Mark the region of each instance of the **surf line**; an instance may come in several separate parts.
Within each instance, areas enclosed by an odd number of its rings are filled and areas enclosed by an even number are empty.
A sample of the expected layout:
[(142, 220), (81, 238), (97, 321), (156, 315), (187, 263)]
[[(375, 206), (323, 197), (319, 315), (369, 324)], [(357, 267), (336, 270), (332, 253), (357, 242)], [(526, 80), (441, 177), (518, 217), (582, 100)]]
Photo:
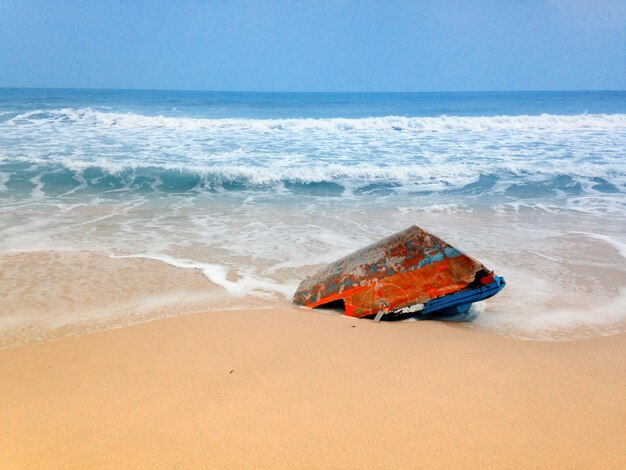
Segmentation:
[(605, 242), (615, 248), (623, 258), (626, 258), (626, 243), (621, 242), (610, 237), (606, 235), (603, 235), (590, 232), (576, 231), (570, 231), (567, 233), (576, 234), (580, 234), (585, 235), (590, 238), (601, 240)]
[(289, 299), (293, 292), (293, 287), (289, 284), (281, 284), (268, 280), (260, 279), (250, 276), (240, 276), (239, 281), (232, 281), (228, 279), (229, 270), (226, 266), (220, 265), (205, 263), (163, 255), (140, 254), (122, 255), (109, 254), (109, 257), (115, 259), (146, 259), (158, 261), (174, 267), (185, 269), (193, 269), (200, 270), (205, 277), (211, 282), (222, 287), (230, 294), (236, 297), (242, 297), (249, 294), (272, 293), (277, 293)]

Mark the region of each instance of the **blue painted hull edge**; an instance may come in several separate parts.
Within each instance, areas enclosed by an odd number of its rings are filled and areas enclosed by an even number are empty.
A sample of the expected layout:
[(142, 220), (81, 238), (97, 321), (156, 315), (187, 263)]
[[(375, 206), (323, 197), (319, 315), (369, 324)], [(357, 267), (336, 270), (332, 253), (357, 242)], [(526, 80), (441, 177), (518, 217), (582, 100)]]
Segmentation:
[(437, 313), (445, 314), (453, 313), (462, 314), (466, 313), (472, 303), (484, 300), (495, 295), (505, 287), (506, 283), (503, 277), (494, 276), (495, 282), (490, 283), (483, 286), (467, 290), (432, 300), (424, 304), (424, 309), (418, 313), (418, 317), (426, 316), (434, 318)]

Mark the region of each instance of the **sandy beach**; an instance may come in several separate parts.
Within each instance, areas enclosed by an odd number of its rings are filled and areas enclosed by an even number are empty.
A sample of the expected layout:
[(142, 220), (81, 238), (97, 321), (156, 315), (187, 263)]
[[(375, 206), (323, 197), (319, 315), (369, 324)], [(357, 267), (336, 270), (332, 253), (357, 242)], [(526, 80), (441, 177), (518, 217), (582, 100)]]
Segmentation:
[(625, 334), (566, 342), (522, 341), (478, 332), (456, 325), (435, 322), (373, 323), (294, 308), (220, 312), (181, 316), (82, 336), (0, 350), (0, 451), (2, 468), (392, 468), (624, 468), (626, 441), (626, 347)]

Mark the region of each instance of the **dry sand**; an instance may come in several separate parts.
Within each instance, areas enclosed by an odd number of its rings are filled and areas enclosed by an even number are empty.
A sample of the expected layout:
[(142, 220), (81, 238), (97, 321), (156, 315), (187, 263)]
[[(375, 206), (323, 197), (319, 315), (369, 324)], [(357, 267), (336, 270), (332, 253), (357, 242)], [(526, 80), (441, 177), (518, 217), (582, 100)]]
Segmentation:
[(380, 323), (342, 318), (293, 308), (275, 310), (216, 312), (172, 318), (84, 336), (0, 350), (0, 468), (166, 468), (211, 467), (316, 468), (449, 467), (458, 468), (626, 468), (626, 335), (567, 342), (528, 342), (487, 335), (458, 326), (434, 322)]

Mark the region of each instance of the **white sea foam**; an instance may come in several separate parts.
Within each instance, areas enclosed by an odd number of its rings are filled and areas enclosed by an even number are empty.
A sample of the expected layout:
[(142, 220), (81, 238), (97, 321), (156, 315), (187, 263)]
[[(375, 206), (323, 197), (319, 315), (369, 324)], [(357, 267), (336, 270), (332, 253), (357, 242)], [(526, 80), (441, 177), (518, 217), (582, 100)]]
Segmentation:
[(307, 132), (315, 130), (346, 131), (366, 131), (377, 130), (398, 132), (403, 130), (448, 132), (453, 131), (522, 130), (624, 130), (626, 126), (626, 114), (535, 115), (509, 116), (459, 116), (413, 117), (394, 116), (359, 118), (247, 119), (234, 119), (224, 118), (218, 119), (179, 117), (151, 116), (129, 113), (102, 112), (87, 108), (77, 109), (69, 108), (48, 110), (35, 110), (20, 114), (6, 122), (11, 125), (59, 123), (66, 124), (83, 124), (135, 129), (140, 127), (182, 129), (254, 130), (258, 132), (295, 131)]
[(234, 281), (228, 280), (229, 271), (226, 266), (200, 262), (163, 255), (139, 254), (133, 255), (109, 255), (113, 258), (136, 258), (156, 260), (178, 268), (200, 270), (206, 278), (214, 284), (221, 286), (230, 294), (237, 297), (242, 297), (246, 295), (263, 295), (268, 293), (277, 293), (284, 297), (289, 299), (295, 291), (294, 285), (287, 283), (279, 283), (266, 279), (261, 279), (254, 276), (238, 273), (238, 279)]
[(626, 243), (620, 241), (606, 235), (599, 234), (595, 233), (578, 231), (571, 231), (568, 233), (577, 234), (581, 234), (591, 238), (601, 240), (605, 242), (617, 250), (620, 255), (624, 258), (626, 258)]
[(599, 335), (609, 335), (623, 332), (626, 321), (626, 289), (621, 289), (617, 295), (605, 298), (599, 298), (594, 302), (587, 302), (579, 307), (568, 305), (546, 309), (537, 309), (537, 292), (529, 289), (533, 299), (524, 309), (490, 310), (488, 305), (475, 322), (475, 326), (522, 339), (532, 339), (550, 340), (584, 338)]
[(7, 189), (6, 184), (9, 180), (10, 179), (10, 175), (5, 173), (0, 172), (0, 191), (6, 190)]
[[(132, 184), (139, 178), (149, 175), (151, 188), (164, 188), (177, 176), (184, 178), (196, 177), (194, 188), (217, 187), (234, 182), (259, 186), (274, 186), (284, 183), (339, 183), (350, 196), (354, 185), (382, 182), (400, 183), (387, 191), (438, 191), (456, 189), (478, 182), (481, 176), (495, 175), (497, 179), (481, 190), (498, 194), (531, 195), (551, 192), (566, 198), (576, 197), (576, 191), (601, 194), (600, 204), (611, 197), (609, 193), (623, 193), (626, 171), (623, 153), (626, 146), (626, 115), (620, 114), (469, 117), (448, 116), (432, 117), (379, 117), (352, 119), (223, 119), (152, 116), (67, 108), (26, 112), (0, 124), (0, 162), (34, 164), (55, 175), (62, 167), (74, 172), (73, 179), (95, 186), (103, 181), (101, 174), (87, 174), (95, 168), (116, 177), (122, 186)], [(37, 189), (53, 185), (54, 180)]]

